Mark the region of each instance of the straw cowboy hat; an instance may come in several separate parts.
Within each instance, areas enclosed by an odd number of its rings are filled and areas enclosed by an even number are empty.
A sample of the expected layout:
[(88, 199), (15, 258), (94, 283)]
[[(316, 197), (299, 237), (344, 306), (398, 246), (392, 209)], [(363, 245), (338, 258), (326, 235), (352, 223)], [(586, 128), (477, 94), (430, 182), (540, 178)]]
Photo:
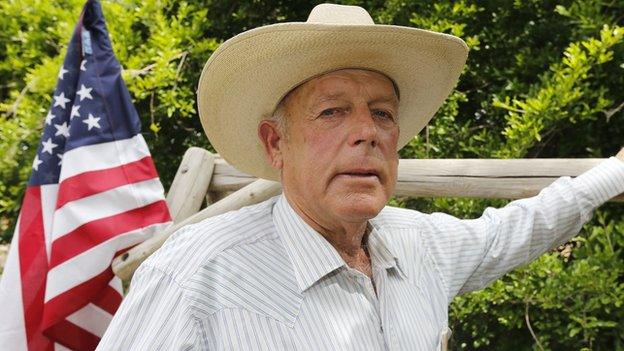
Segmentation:
[(289, 91), (313, 77), (343, 68), (361, 68), (383, 73), (394, 81), (400, 95), (398, 116), (400, 129), (398, 148), (403, 147), (426, 125), (455, 86), (467, 58), (468, 49), (464, 41), (454, 36), (408, 27), (375, 24), (367, 11), (360, 7), (328, 4), (321, 4), (312, 10), (306, 22), (294, 22), (269, 25), (243, 32), (221, 44), (205, 64), (200, 78), (197, 95), (201, 123), (211, 143), (224, 159), (239, 170), (261, 178), (279, 181), (279, 173), (265, 162), (263, 149), (257, 134), (258, 123), (271, 115), (279, 102)]

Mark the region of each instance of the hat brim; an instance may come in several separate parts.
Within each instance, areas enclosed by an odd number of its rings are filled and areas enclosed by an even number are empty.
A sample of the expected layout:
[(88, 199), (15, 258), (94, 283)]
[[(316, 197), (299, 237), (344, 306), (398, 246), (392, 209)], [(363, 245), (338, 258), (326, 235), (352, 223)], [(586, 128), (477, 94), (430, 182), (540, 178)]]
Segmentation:
[(197, 93), (199, 113), (204, 130), (212, 145), (226, 161), (241, 171), (264, 179), (279, 180), (279, 172), (266, 163), (262, 145), (257, 135), (257, 127), (260, 121), (269, 117), (282, 97), (293, 88), (313, 76), (343, 68), (361, 68), (380, 72), (393, 79), (400, 92), (399, 110), (398, 114), (400, 130), (398, 148), (402, 147), (424, 128), (455, 86), (467, 58), (468, 48), (462, 40), (453, 36), (414, 28), (384, 25), (342, 25), (307, 23), (284, 23), (261, 27), (240, 34), (221, 44), (208, 60), (201, 74)]

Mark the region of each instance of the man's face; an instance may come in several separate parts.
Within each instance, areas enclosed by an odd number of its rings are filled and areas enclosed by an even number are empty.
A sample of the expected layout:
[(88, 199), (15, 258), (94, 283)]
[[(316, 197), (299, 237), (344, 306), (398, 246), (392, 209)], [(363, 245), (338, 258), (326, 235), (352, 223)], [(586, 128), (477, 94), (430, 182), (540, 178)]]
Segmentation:
[(356, 222), (377, 216), (393, 192), (397, 177), (398, 156), (396, 152), (399, 129), (397, 121), (398, 101), (392, 82), (385, 76), (376, 72), (353, 69), (332, 72), (315, 78), (303, 84), (291, 93), (285, 102), (287, 125), (286, 137), (280, 139), (281, 149), (282, 183), (286, 197), (309, 216), (320, 222), (337, 220)]

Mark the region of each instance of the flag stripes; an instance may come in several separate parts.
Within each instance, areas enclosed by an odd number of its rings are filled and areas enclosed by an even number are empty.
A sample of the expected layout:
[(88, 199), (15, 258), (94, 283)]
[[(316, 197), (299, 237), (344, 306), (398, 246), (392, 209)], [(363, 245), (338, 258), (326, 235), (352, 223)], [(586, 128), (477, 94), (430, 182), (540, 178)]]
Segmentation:
[(74, 313), (84, 306), (92, 300), (101, 298), (102, 288), (106, 286), (112, 279), (112, 272), (109, 268), (105, 270), (86, 281), (76, 286), (57, 295), (51, 299), (45, 302), (46, 309), (43, 316), (44, 329), (52, 325), (59, 322), (67, 316)]
[(63, 320), (47, 328), (46, 333), (50, 337), (63, 343), (68, 348), (72, 350), (94, 350), (97, 346), (101, 337), (93, 334), (87, 331), (83, 328), (73, 323), (66, 320)]
[(86, 172), (70, 177), (62, 181), (60, 185), (59, 194), (56, 207), (61, 208), (67, 203), (85, 197), (109, 190), (124, 184), (157, 178), (157, 172), (150, 157), (145, 157), (139, 160), (111, 168)]
[[(145, 147), (146, 143), (142, 135), (138, 134), (131, 138), (106, 142), (99, 144), (88, 145), (65, 152), (62, 163), (63, 167), (61, 171), (59, 182), (76, 175), (95, 170), (99, 170), (117, 167), (150, 156), (149, 150)], [(89, 159), (89, 163), (84, 161)]]
[(92, 303), (107, 312), (113, 315), (121, 303), (122, 301), (122, 292), (117, 290), (109, 285), (107, 285), (96, 299), (92, 300)]
[(163, 192), (161, 182), (157, 178), (135, 183), (127, 184), (65, 204), (66, 205), (55, 211), (54, 217), (63, 217), (64, 221), (54, 221), (53, 226), (53, 241), (73, 231), (85, 223), (122, 213), (133, 209), (137, 207), (141, 207), (163, 199)]
[(44, 236), (43, 219), (40, 206), (41, 194), (39, 187), (27, 187), (20, 215), (18, 227), (16, 231), (19, 235), (19, 266), (21, 274), (21, 284), (22, 300), (24, 307), (24, 323), (27, 343), (29, 349), (43, 350), (49, 348), (51, 344), (49, 340), (40, 334), (40, 319), (44, 309), (43, 299), (45, 292), (47, 266), (46, 241)]
[(76, 312), (67, 317), (67, 321), (79, 325), (88, 332), (101, 337), (104, 333), (112, 318), (111, 314), (95, 305), (90, 303), (85, 306)]
[(167, 207), (166, 201), (158, 201), (151, 204), (114, 215), (98, 219), (84, 224), (67, 234), (55, 240), (52, 244), (52, 249), (55, 253), (50, 262), (50, 268), (53, 268), (70, 259), (86, 251), (111, 239), (135, 233), (143, 229), (145, 221), (152, 223), (160, 223), (165, 222), (167, 218), (163, 214)]
[[(131, 232), (126, 235), (119, 235), (112, 239), (97, 245), (85, 252), (51, 269), (48, 274), (48, 281), (46, 289), (46, 296), (45, 301), (48, 301), (67, 290), (73, 288), (83, 281), (103, 272), (105, 269), (110, 268), (110, 263), (115, 254), (122, 249), (133, 246), (151, 236), (155, 231), (164, 229), (168, 224), (144, 226), (142, 231), (135, 231)], [(53, 250), (53, 257), (56, 255)]]

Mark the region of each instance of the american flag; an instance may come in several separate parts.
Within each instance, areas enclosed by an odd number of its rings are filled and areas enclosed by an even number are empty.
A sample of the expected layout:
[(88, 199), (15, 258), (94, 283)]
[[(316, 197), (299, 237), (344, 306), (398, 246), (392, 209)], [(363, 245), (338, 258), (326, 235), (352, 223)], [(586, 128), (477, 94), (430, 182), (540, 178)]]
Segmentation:
[(146, 144), (140, 132), (140, 121), (121, 77), (121, 67), (113, 53), (100, 5), (97, 1), (89, 0), (85, 5), (59, 72), (51, 106), (45, 117), (43, 134), (35, 158), (0, 287), (0, 305), (3, 309), (0, 325), (0, 348), (8, 350), (91, 350), (95, 348), (122, 299), (122, 282), (112, 274), (111, 265), (112, 258), (167, 226), (171, 220), (163, 194), (163, 190)]

